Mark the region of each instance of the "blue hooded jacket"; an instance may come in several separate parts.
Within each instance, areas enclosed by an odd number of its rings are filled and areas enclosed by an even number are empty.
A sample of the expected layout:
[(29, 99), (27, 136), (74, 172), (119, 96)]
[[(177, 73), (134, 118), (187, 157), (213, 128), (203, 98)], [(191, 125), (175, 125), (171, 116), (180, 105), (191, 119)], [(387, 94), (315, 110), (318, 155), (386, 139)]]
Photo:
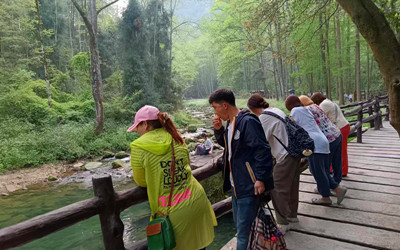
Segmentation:
[[(235, 118), (233, 126), (233, 135), (231, 148), (232, 152), (230, 161), (229, 162), (228, 141), (228, 130), (223, 127), (219, 130), (213, 129), (218, 143), (225, 148), (223, 157), (224, 173), (224, 191), (231, 189), (230, 176), (230, 171), (232, 174), (234, 189), (234, 193), (237, 199), (254, 196), (254, 184), (256, 180), (264, 182), (266, 191), (272, 190), (274, 186), (272, 173), (273, 167), (272, 156), (270, 147), (267, 141), (261, 124), (257, 116), (251, 113), (246, 109), (239, 112), (238, 116)], [(229, 127), (230, 120), (227, 124)]]

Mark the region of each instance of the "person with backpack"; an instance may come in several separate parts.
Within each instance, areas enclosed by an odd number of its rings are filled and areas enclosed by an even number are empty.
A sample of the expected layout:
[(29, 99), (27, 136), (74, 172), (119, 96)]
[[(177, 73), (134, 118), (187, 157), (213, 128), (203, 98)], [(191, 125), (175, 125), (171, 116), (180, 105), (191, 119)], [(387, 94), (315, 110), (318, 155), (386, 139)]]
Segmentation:
[(259, 117), (267, 140), (270, 145), (272, 154), (274, 156), (276, 163), (273, 169), (274, 189), (271, 193), (271, 197), (276, 214), (276, 221), (282, 233), (284, 234), (290, 229), (289, 224), (298, 222), (297, 213), (298, 209), (299, 195), (300, 165), (301, 158), (296, 158), (290, 155), (286, 149), (288, 145), (288, 134), (286, 130), (286, 124), (284, 120), (286, 117), (285, 113), (280, 109), (271, 107), (260, 94), (253, 94), (249, 99), (247, 103), (248, 108)]
[[(262, 127), (258, 117), (247, 110), (239, 110), (236, 106), (234, 93), (227, 89), (218, 89), (211, 94), (209, 98), (209, 102), (213, 108), (216, 116), (213, 119), (214, 132), (217, 142), (224, 147), (223, 164), (224, 183), (223, 186), (224, 192), (230, 189), (232, 194), (232, 206), (234, 222), (237, 229), (237, 250), (243, 250), (247, 247), (252, 224), (255, 219), (260, 206), (259, 196), (266, 191), (271, 191), (274, 186), (272, 171), (272, 155)], [(223, 126), (222, 121), (227, 121), (226, 127)]]
[(296, 95), (291, 95), (286, 98), (285, 103), (286, 108), (291, 112), (290, 116), (295, 122), (306, 130), (311, 138), (314, 140), (315, 148), (312, 155), (308, 156), (309, 168), (317, 184), (318, 193), (323, 197), (319, 198), (313, 198), (311, 203), (319, 205), (332, 205), (332, 200), (330, 199), (331, 189), (336, 193), (337, 199), (337, 204), (340, 204), (343, 200), (347, 189), (339, 185), (332, 177), (329, 172), (330, 163), (329, 162), (329, 156), (330, 152), (329, 147), (329, 142), (326, 136), (322, 132), (318, 126), (313, 114), (309, 110), (305, 108), (300, 99)]

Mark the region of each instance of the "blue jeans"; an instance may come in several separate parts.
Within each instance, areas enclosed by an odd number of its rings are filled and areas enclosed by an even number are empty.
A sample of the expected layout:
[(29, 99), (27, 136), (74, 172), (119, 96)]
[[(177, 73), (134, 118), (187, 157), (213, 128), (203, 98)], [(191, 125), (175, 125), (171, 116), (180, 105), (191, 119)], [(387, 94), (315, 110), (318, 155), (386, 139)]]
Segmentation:
[(330, 152), (329, 159), (330, 157), (330, 163), (332, 167), (333, 177), (336, 183), (340, 183), (342, 179), (342, 135), (339, 135), (341, 136), (334, 141), (329, 144)]
[(314, 153), (308, 157), (309, 167), (310, 171), (314, 177), (315, 181), (316, 180), (318, 191), (323, 197), (329, 197), (331, 193), (329, 189), (335, 189), (338, 185), (338, 184), (333, 178), (330, 174), (330, 167), (329, 154), (326, 154)]
[(244, 250), (247, 248), (250, 231), (253, 222), (256, 217), (259, 206), (259, 202), (257, 197), (253, 195), (254, 196), (238, 199), (236, 199), (232, 191), (232, 205), (234, 222), (237, 229), (237, 250)]

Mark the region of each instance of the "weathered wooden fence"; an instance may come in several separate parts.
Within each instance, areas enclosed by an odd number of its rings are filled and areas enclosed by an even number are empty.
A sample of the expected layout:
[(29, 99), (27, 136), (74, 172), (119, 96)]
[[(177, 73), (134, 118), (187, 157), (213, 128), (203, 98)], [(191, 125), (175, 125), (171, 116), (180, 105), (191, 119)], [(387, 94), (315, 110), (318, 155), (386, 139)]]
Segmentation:
[[(345, 117), (357, 116), (357, 119), (349, 121), (351, 126), (350, 136), (357, 136), (357, 143), (362, 143), (362, 124), (366, 123), (370, 123), (370, 127), (378, 131), (382, 126), (382, 117), (384, 116), (386, 121), (390, 120), (389, 119), (389, 113), (388, 96), (387, 95), (383, 96), (377, 96), (368, 100), (356, 103), (340, 106), (341, 110), (346, 109), (352, 107), (356, 107), (350, 110), (343, 111)], [(386, 107), (386, 112), (382, 114), (381, 109)], [(364, 114), (368, 114), (368, 117), (364, 117)]]
[[(33, 218), (9, 227), (0, 230), (0, 249), (5, 249), (20, 246), (70, 226), (76, 223), (99, 214), (102, 231), (105, 250), (125, 249), (123, 238), (124, 226), (120, 218), (120, 213), (129, 207), (142, 202), (147, 201), (147, 196), (146, 189), (138, 187), (128, 190), (119, 192), (115, 192), (112, 184), (111, 176), (101, 176), (93, 177), (94, 198), (75, 203), (70, 205)], [(352, 107), (356, 108), (343, 112), (346, 117), (357, 115), (357, 119), (349, 122), (352, 126), (351, 133), (357, 132), (357, 142), (362, 142), (362, 124), (369, 122), (372, 128), (379, 129), (382, 127), (382, 116), (389, 117), (389, 108), (387, 104), (387, 96), (381, 96), (367, 101), (341, 106), (341, 109)], [(192, 171), (193, 175), (198, 181), (202, 181), (220, 172), (216, 163), (212, 162), (203, 167)], [(231, 197), (212, 205), (216, 215), (219, 217), (231, 211)], [(147, 243), (145, 239), (138, 242), (132, 249), (147, 249)], [(302, 168), (306, 167), (307, 161), (302, 161)], [(386, 108), (386, 113), (381, 113), (381, 108)], [(370, 114), (367, 118), (362, 116), (366, 113)]]

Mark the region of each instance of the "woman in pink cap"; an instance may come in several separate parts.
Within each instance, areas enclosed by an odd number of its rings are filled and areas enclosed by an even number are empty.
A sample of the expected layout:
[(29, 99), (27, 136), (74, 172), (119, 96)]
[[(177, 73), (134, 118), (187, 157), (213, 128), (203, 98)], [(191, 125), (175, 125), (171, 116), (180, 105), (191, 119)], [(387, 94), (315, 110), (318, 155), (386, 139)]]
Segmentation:
[[(136, 131), (141, 137), (130, 143), (131, 149), (131, 164), (133, 171), (133, 177), (138, 186), (147, 187), (147, 193), (152, 215), (151, 220), (160, 214), (168, 215), (171, 221), (174, 232), (176, 243), (176, 249), (182, 249), (195, 250), (204, 248), (210, 244), (214, 238), (214, 228), (217, 224), (214, 212), (202, 186), (193, 176), (191, 172), (189, 157), (189, 151), (173, 122), (169, 117), (167, 113), (162, 113), (155, 107), (147, 105), (139, 110), (135, 116), (135, 122), (126, 132)], [(175, 174), (171, 173), (172, 154), (175, 154)], [(169, 210), (169, 199), (172, 182), (172, 176), (174, 176), (173, 192), (171, 198)]]

